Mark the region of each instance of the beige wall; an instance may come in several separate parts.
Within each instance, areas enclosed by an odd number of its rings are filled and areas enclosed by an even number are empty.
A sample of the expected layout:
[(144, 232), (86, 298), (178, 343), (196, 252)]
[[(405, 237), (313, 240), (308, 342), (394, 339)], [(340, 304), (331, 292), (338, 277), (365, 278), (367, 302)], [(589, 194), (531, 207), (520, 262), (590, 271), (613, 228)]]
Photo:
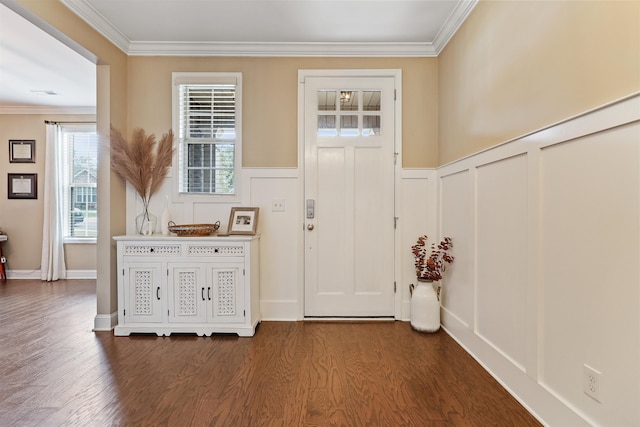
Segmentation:
[[(11, 139), (32, 139), (36, 141), (35, 163), (9, 163), (9, 149), (0, 150), (0, 188), (2, 192), (0, 207), (0, 229), (7, 233), (9, 239), (3, 246), (3, 251), (7, 259), (6, 269), (13, 270), (31, 271), (39, 269), (41, 258), (44, 188), (46, 140), (45, 120), (58, 121), (81, 121), (94, 120), (94, 116), (74, 115), (40, 115), (36, 114), (24, 115), (0, 115), (0, 141), (7, 141)], [(38, 178), (38, 198), (34, 200), (7, 199), (7, 173), (36, 173)], [(65, 258), (68, 270), (96, 270), (96, 251), (95, 244), (65, 245)]]
[(243, 166), (248, 167), (296, 167), (298, 159), (297, 148), (297, 78), (299, 69), (403, 69), (403, 167), (428, 167), (437, 165), (437, 58), (248, 58), (190, 57), (130, 57), (129, 62), (129, 123), (131, 127), (140, 127), (159, 136), (171, 128), (171, 73), (175, 71), (222, 71), (243, 73)]
[(439, 56), (439, 164), (443, 164), (575, 115), (640, 90), (640, 1), (519, 1), (515, 2), (481, 1)]

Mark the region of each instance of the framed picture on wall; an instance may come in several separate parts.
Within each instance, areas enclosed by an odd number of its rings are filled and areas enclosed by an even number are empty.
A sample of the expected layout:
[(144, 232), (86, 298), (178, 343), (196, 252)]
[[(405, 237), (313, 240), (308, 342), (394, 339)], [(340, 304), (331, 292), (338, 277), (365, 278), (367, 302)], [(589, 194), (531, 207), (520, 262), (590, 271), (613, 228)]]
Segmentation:
[(35, 163), (35, 140), (9, 140), (9, 157), (10, 163)]
[(255, 235), (257, 230), (258, 217), (259, 213), (259, 208), (255, 207), (237, 207), (231, 208), (228, 230), (228, 234), (233, 235)]
[(8, 173), (8, 199), (37, 199), (37, 174), (20, 174)]

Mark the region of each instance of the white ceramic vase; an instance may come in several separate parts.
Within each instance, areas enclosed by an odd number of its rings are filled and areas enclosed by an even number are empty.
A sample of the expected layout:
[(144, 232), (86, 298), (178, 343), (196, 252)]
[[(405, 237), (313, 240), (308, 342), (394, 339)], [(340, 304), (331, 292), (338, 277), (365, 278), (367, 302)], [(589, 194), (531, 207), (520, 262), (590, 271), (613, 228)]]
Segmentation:
[(171, 216), (168, 203), (168, 196), (166, 196), (164, 208), (161, 214), (160, 219), (160, 228), (163, 235), (168, 235), (170, 234), (169, 227), (169, 223), (171, 220)]
[(410, 306), (411, 312), (411, 325), (413, 329), (422, 332), (435, 332), (439, 330), (440, 326), (440, 303), (438, 293), (436, 289), (437, 282), (421, 280), (419, 278), (417, 285), (413, 286), (412, 290)]

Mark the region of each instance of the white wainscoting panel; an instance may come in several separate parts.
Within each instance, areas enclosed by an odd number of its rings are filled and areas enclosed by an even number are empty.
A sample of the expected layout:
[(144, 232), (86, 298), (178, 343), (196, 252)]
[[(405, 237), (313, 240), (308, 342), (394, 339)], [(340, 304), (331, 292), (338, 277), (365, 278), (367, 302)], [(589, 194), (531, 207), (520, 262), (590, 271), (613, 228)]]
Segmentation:
[[(181, 204), (184, 209), (190, 209), (189, 213), (184, 212), (186, 217), (191, 218), (185, 223), (204, 224), (216, 223), (216, 221), (220, 221), (221, 226), (220, 231), (225, 233), (228, 229), (228, 225), (231, 207), (236, 205), (232, 205), (225, 203), (215, 203), (199, 202), (194, 202)], [(181, 224), (176, 219), (174, 222)]]
[[(455, 262), (445, 277), (442, 320), (444, 329), (474, 356), (490, 373), (544, 424), (552, 426), (640, 426), (640, 230), (640, 94), (636, 93), (549, 127), (438, 168), (440, 181), (439, 234), (452, 236)], [(583, 365), (601, 372), (598, 402), (584, 393)]]
[[(602, 425), (623, 426), (640, 425), (640, 347), (638, 343), (640, 318), (639, 292), (640, 180), (639, 162), (640, 154), (640, 125), (636, 123), (608, 130), (544, 148), (541, 155), (540, 199), (540, 233), (542, 314), (541, 381), (551, 392), (578, 408), (591, 419)], [(601, 373), (600, 405), (581, 391), (581, 387), (584, 363)]]
[[(474, 276), (475, 265), (473, 248), (475, 243), (473, 224), (473, 212), (472, 173), (468, 169), (440, 175), (440, 218), (441, 236), (452, 237), (454, 263), (449, 266), (442, 281), (443, 285), (441, 296), (441, 302), (443, 309), (453, 316), (466, 327), (473, 328)], [(435, 243), (438, 243), (439, 236), (434, 235)]]
[[(301, 268), (303, 251), (302, 240), (302, 202), (300, 198), (300, 188), (296, 170), (278, 169), (271, 170), (259, 169), (248, 169), (251, 205), (260, 207), (259, 222), (259, 231), (261, 235), (260, 248), (260, 297), (263, 320), (297, 320), (301, 318), (303, 299), (301, 282), (302, 274)], [(272, 206), (274, 200), (284, 201), (284, 211), (273, 211)]]
[(409, 290), (410, 284), (416, 284), (416, 274), (413, 255), (410, 248), (416, 243), (418, 236), (427, 235), (430, 239), (437, 238), (437, 211), (436, 207), (437, 199), (437, 181), (435, 169), (404, 169), (401, 173), (399, 189), (398, 220), (397, 248), (396, 253), (399, 260), (401, 273), (397, 291), (400, 295), (400, 306), (396, 308), (397, 318), (406, 321), (410, 320), (410, 294)]
[(525, 371), (526, 359), (526, 329), (527, 263), (528, 252), (527, 237), (528, 213), (527, 198), (528, 178), (526, 153), (481, 165), (477, 169), (477, 222), (476, 226), (477, 234), (476, 259), (477, 264), (476, 305), (476, 330), (479, 336), (486, 340), (521, 369)]

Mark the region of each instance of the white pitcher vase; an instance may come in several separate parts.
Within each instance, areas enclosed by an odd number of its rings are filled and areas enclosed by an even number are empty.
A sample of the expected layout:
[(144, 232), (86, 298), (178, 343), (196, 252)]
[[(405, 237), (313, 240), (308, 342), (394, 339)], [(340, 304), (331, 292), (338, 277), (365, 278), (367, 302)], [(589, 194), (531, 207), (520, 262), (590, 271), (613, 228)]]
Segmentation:
[(437, 283), (432, 281), (418, 278), (418, 284), (410, 286), (411, 294), (410, 308), (411, 312), (411, 325), (413, 329), (422, 332), (435, 332), (439, 330), (440, 326), (440, 303), (438, 293), (436, 289)]

